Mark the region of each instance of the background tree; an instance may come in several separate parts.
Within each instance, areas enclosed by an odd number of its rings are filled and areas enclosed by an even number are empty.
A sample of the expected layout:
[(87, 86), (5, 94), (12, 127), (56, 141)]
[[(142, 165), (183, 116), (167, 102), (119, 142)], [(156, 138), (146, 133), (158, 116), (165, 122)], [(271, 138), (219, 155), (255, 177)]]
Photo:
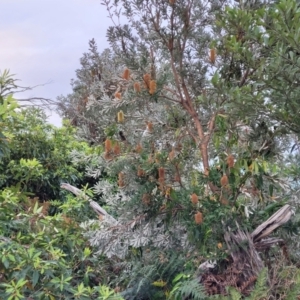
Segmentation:
[[(10, 92), (2, 95), (0, 106), (1, 136), (0, 148), (1, 152), (0, 163), (1, 169), (0, 212), (0, 298), (17, 300), (23, 299), (122, 299), (103, 282), (111, 275), (107, 269), (98, 267), (103, 263), (106, 267), (108, 262), (98, 256), (94, 257), (94, 251), (84, 236), (84, 229), (79, 224), (89, 220), (89, 216), (94, 216), (84, 199), (75, 199), (60, 192), (60, 184), (63, 179), (80, 184), (85, 177), (79, 171), (85, 166), (71, 164), (70, 153), (73, 149), (82, 150), (86, 156), (91, 150), (85, 143), (76, 141), (73, 135), (75, 130), (66, 124), (59, 129), (45, 123), (46, 117), (40, 109), (16, 109), (17, 105)], [(49, 215), (49, 200), (57, 200), (50, 203), (58, 209), (53, 217)], [(1, 87), (1, 91), (11, 91), (4, 84), (10, 85), (13, 81), (7, 80)], [(27, 196), (36, 196), (31, 198)]]
[(45, 123), (46, 115), (41, 109), (29, 108), (20, 111), (8, 117), (3, 125), (3, 132), (9, 138), (7, 155), (3, 156), (0, 162), (1, 175), (0, 186), (3, 187), (18, 186), (24, 192), (31, 193), (34, 197), (38, 197), (40, 201), (57, 200), (62, 199), (60, 184), (65, 181), (71, 182), (76, 185), (84, 184), (84, 174), (85, 166), (72, 164), (70, 153), (74, 150), (83, 151), (88, 155), (89, 148), (85, 143), (74, 140), (74, 129), (70, 127), (67, 123), (61, 128), (56, 128), (49, 124)]

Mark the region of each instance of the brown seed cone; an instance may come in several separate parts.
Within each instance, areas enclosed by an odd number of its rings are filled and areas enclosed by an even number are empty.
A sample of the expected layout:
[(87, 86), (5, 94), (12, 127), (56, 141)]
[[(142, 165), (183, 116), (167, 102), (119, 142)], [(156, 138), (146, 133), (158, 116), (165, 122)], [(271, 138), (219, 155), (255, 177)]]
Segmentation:
[(226, 174), (224, 174), (221, 179), (220, 182), (222, 187), (226, 186), (227, 184), (228, 186), (228, 178)]
[(203, 222), (203, 214), (202, 213), (198, 211), (194, 216), (195, 222), (197, 224), (202, 224)]
[(191, 202), (196, 205), (197, 203), (198, 205), (199, 200), (197, 195), (194, 193), (191, 195)]
[(232, 168), (233, 167), (235, 163), (233, 155), (229, 155), (227, 158), (227, 163), (229, 168)]

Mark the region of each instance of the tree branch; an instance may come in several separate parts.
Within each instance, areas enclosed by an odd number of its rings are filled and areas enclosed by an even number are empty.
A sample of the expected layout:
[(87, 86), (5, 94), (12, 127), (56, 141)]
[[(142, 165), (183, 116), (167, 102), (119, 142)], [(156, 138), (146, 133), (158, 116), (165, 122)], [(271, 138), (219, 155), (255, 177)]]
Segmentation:
[(114, 224), (118, 223), (116, 219), (106, 212), (106, 210), (101, 207), (98, 203), (92, 200), (79, 189), (67, 183), (62, 183), (61, 186), (62, 189), (65, 189), (71, 192), (77, 196), (81, 196), (82, 197), (89, 202), (89, 203), (91, 207), (101, 218), (105, 218), (108, 222)]

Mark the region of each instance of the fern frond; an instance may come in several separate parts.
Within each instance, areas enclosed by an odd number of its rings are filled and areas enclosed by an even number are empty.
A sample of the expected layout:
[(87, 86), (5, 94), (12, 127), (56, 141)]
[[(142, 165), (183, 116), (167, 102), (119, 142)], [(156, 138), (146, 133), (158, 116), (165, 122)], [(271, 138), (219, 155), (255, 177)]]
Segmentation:
[(300, 294), (300, 274), (298, 271), (298, 273), (295, 279), (294, 279), (295, 281), (292, 287), (291, 286), (291, 290), (290, 288), (287, 293), (286, 300), (290, 300), (297, 299), (297, 295), (298, 297)]
[(180, 282), (177, 284), (175, 286), (170, 293), (168, 299), (177, 300), (185, 299), (187, 296), (190, 299), (198, 300), (207, 299), (207, 295), (205, 294), (205, 290), (203, 286), (200, 284), (198, 279), (192, 279), (194, 280), (189, 280)]
[(266, 296), (267, 298), (269, 288), (268, 287), (267, 283), (268, 275), (268, 269), (266, 268), (264, 268), (259, 275), (257, 279), (257, 281), (253, 290), (248, 298), (245, 299), (250, 300), (255, 300), (264, 299)]

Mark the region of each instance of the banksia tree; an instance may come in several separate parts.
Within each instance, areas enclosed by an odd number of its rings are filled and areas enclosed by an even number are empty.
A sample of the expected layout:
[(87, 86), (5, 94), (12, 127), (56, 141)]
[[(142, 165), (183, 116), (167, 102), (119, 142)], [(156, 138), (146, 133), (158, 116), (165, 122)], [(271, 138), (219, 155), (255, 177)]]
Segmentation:
[[(147, 195), (154, 189), (157, 204), (165, 201), (165, 193), (168, 186), (172, 186), (172, 205), (165, 205), (165, 209), (175, 209), (177, 204), (182, 214), (189, 219), (190, 195), (196, 192), (201, 199), (201, 204), (208, 207), (223, 204), (225, 196), (228, 203), (235, 203), (240, 195), (239, 188), (249, 184), (254, 171), (244, 174), (245, 158), (239, 158), (239, 154), (248, 152), (247, 157), (257, 159), (249, 152), (259, 150), (262, 144), (249, 149), (239, 142), (241, 117), (245, 112), (240, 110), (235, 94), (237, 89), (247, 87), (248, 73), (238, 79), (236, 74), (232, 75), (226, 68), (231, 66), (231, 59), (218, 26), (211, 27), (215, 22), (215, 13), (219, 11), (218, 20), (222, 20), (222, 13), (225, 3), (216, 3), (206, 6), (200, 1), (163, 1), (159, 2), (127, 0), (122, 1), (123, 8), (119, 7), (117, 2), (107, 0), (103, 2), (114, 17), (113, 8), (122, 9), (130, 25), (137, 29), (133, 33), (127, 25), (108, 28), (108, 38), (114, 53), (110, 55), (114, 66), (99, 58), (97, 65), (102, 66), (102, 79), (91, 87), (87, 108), (90, 112), (97, 113), (97, 130), (104, 139), (109, 137), (124, 144), (122, 155), (106, 154), (109, 172), (126, 176), (126, 187), (123, 179), (118, 178), (118, 185), (129, 194), (136, 195), (144, 188)], [(133, 205), (135, 210), (129, 209), (133, 219), (136, 212), (142, 213), (134, 202), (140, 203), (141, 195), (126, 202), (126, 205)], [(134, 23), (130, 16), (133, 12), (136, 16), (145, 13), (139, 23)], [(120, 78), (114, 84), (106, 85), (110, 78)], [(152, 217), (156, 219), (155, 210), (151, 210)], [(224, 158), (224, 152), (233, 153)], [(140, 177), (142, 169), (145, 175)], [(191, 202), (196, 203), (195, 196)], [(217, 199), (214, 203), (210, 198)], [(244, 37), (243, 43), (248, 43)], [(121, 207), (115, 210), (121, 212)], [(252, 115), (246, 118), (251, 119)]]
[[(149, 246), (161, 249), (175, 248), (179, 251), (190, 253), (199, 249), (198, 245), (205, 242), (208, 248), (202, 255), (215, 252), (215, 246), (223, 237), (224, 227), (220, 221), (233, 225), (233, 220), (245, 217), (241, 203), (246, 207), (269, 197), (269, 186), (281, 187), (268, 174), (271, 160), (265, 155), (270, 149), (269, 145), (276, 146), (275, 136), (262, 123), (262, 118), (266, 115), (259, 110), (266, 106), (261, 90), (253, 82), (263, 69), (263, 59), (259, 59), (262, 47), (248, 36), (259, 31), (262, 21), (258, 18), (252, 22), (242, 14), (256, 15), (250, 5), (225, 17), (224, 12), (239, 6), (230, 2), (209, 1), (207, 5), (200, 1), (144, 1), (132, 0), (114, 1), (106, 0), (102, 3), (107, 6), (111, 16), (120, 9), (129, 22), (125, 25), (117, 24), (109, 28), (107, 34), (110, 45), (114, 52), (110, 56), (115, 64), (108, 69), (109, 62), (99, 61), (103, 66), (103, 82), (98, 82), (91, 88), (87, 110), (99, 114), (94, 119), (103, 142), (108, 137), (122, 145), (122, 154), (100, 163), (98, 169), (104, 169), (116, 180), (115, 184), (101, 181), (94, 187), (119, 218), (119, 226), (113, 229), (104, 227), (91, 238), (92, 244), (108, 256), (125, 257), (133, 246), (137, 248)], [(238, 16), (246, 31), (242, 40), (237, 41), (235, 37), (240, 25), (235, 22), (234, 13)], [(263, 197), (256, 193), (255, 199), (249, 198), (249, 190), (258, 189)], [(120, 80), (108, 86), (109, 78)], [(97, 174), (95, 170), (91, 170), (90, 175)], [(101, 185), (111, 187), (103, 189)]]

